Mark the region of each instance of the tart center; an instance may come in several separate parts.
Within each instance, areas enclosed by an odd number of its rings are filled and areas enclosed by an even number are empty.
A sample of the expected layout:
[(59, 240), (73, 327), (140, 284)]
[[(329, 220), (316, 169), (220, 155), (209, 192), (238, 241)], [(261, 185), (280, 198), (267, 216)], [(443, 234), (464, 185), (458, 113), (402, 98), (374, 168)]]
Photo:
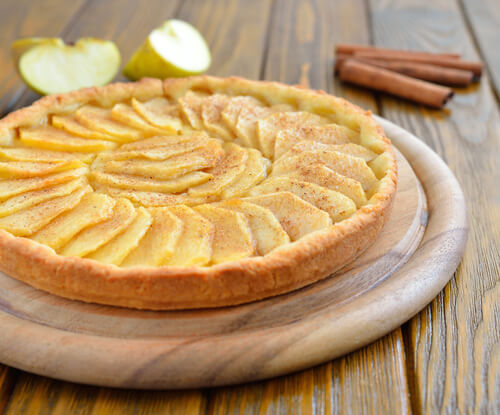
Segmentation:
[(257, 151), (232, 143), (225, 143), (219, 139), (209, 137), (205, 132), (193, 132), (186, 135), (157, 136), (124, 144), (114, 150), (100, 153), (91, 165), (90, 180), (94, 188), (100, 192), (109, 194), (116, 197), (125, 197), (137, 204), (148, 206), (167, 206), (179, 204), (194, 205), (221, 200), (237, 196), (266, 177), (270, 162)]

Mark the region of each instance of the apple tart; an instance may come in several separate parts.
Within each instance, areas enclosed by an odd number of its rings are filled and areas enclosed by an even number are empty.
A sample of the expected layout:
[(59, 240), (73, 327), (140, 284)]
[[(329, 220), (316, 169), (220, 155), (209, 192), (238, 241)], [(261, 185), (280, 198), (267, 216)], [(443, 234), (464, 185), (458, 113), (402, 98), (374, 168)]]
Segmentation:
[(147, 78), (135, 83), (119, 83), (44, 98), (0, 120), (0, 270), (37, 288), (68, 298), (97, 303), (147, 309), (182, 309), (233, 305), (284, 293), (320, 280), (353, 260), (376, 239), (387, 219), (396, 187), (397, 168), (391, 144), (370, 114), (343, 100), (325, 93), (277, 83), (203, 76), (161, 81)]

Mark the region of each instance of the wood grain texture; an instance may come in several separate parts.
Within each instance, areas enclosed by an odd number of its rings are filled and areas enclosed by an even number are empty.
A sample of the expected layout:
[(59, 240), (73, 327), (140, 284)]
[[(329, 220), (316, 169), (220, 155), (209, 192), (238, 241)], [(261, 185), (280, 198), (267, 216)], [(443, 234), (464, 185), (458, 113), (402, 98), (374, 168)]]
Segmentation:
[[(17, 103), (21, 95), (27, 93), (27, 88), (17, 73), (11, 55), (10, 46), (12, 42), (22, 37), (41, 36), (51, 37), (64, 35), (76, 15), (86, 3), (86, 0), (79, 0), (64, 2), (57, 0), (2, 0), (0, 4), (0, 24), (2, 28), (2, 35), (0, 39), (0, 116), (2, 117), (8, 112), (18, 108)], [(31, 99), (37, 96), (33, 94)]]
[(2, 311), (0, 317), (5, 339), (0, 345), (0, 354), (5, 363), (49, 376), (87, 383), (138, 388), (177, 388), (226, 384), (266, 378), (310, 367), (363, 346), (396, 328), (428, 303), (445, 284), (460, 260), (466, 234), (465, 212), (460, 188), (442, 161), (417, 139), (398, 127), (380, 120), (388, 135), (410, 158), (429, 197), (431, 213), (422, 244), (417, 248), (426, 217), (422, 208), (423, 196), (403, 159), (399, 160), (401, 176), (392, 214), (378, 241), (346, 269), (335, 276), (298, 291), (259, 302), (231, 308), (180, 312), (148, 312), (85, 304), (56, 297), (33, 289), (8, 277), (0, 277)]
[(202, 0), (185, 0), (182, 4), (176, 16), (193, 24), (204, 36), (209, 45), (212, 56), (212, 63), (208, 73), (220, 76), (229, 76), (233, 75), (242, 76), (252, 79), (259, 79), (262, 62), (265, 56), (268, 26), (271, 13), (272, 0), (253, 0), (250, 5), (246, 0), (221, 0), (209, 2)]
[(40, 415), (44, 414), (59, 415), (85, 415), (118, 414), (122, 415), (153, 414), (163, 414), (196, 415), (204, 412), (204, 404), (203, 395), (196, 391), (143, 391), (117, 390), (87, 386), (66, 382), (57, 381), (22, 372), (21, 373), (8, 406), (2, 415)]
[[(499, 322), (500, 281), (498, 247), (500, 243), (500, 230), (498, 226), (500, 217), (497, 155), (500, 149), (500, 128), (499, 113), (490, 85), (488, 77), (484, 76), (480, 85), (463, 93), (459, 91), (445, 111), (432, 111), (389, 98), (382, 99), (384, 116), (414, 132), (438, 152), (454, 172), (462, 186), (469, 208), (471, 233), (463, 261), (451, 282), (433, 303), (407, 326), (405, 336), (407, 340), (408, 359), (413, 375), (410, 385), (416, 413), (438, 412), (446, 414), (465, 413), (496, 413), (500, 407)], [(422, 2), (416, 1), (391, 1), (371, 0), (375, 44), (382, 46), (401, 48), (415, 48), (432, 51), (458, 51), (470, 60), (478, 58), (472, 39), (466, 29), (457, 3), (445, 1)]]
[(481, 55), (485, 62), (488, 69), (488, 73), (491, 78), (495, 88), (498, 97), (500, 94), (500, 52), (497, 47), (499, 38), (498, 28), (500, 27), (500, 8), (497, 1), (493, 0), (459, 0), (462, 5), (466, 20), (469, 24), (476, 41), (480, 49)]
[[(393, 357), (404, 353), (401, 330), (397, 329), (387, 336), (345, 357), (299, 373), (261, 382), (240, 386), (235, 386), (216, 389), (210, 395), (208, 413), (212, 415), (251, 414), (344, 414), (405, 414), (410, 413), (410, 404), (404, 363)], [(388, 386), (393, 390), (395, 394), (387, 395)], [(360, 379), (374, 379), (361, 383)], [(386, 384), (387, 379), (391, 381), (391, 385)]]
[[(294, 1), (277, 1), (276, 8), (279, 12), (274, 13), (269, 34), (269, 49), (264, 75), (268, 79), (278, 79), (288, 83), (299, 83), (315, 89), (322, 89), (334, 94), (342, 96), (366, 109), (377, 112), (377, 104), (373, 94), (366, 90), (341, 83), (333, 75), (334, 57), (334, 45), (339, 42), (360, 43), (370, 43), (370, 24), (364, 2), (347, 0), (329, 1), (317, 0), (313, 1), (298, 0)], [(400, 330), (380, 341), (381, 348), (379, 357), (388, 359), (376, 367), (376, 372), (367, 378), (354, 375), (355, 368), (370, 365), (370, 361), (364, 361), (368, 354), (359, 353), (355, 359), (340, 358), (340, 364), (347, 369), (343, 372), (331, 372), (332, 379), (330, 387), (322, 392), (326, 395), (347, 397), (343, 402), (344, 408), (361, 403), (366, 404), (365, 408), (358, 406), (359, 410), (380, 412), (386, 410), (377, 395), (387, 396), (399, 413), (404, 413), (403, 408), (407, 406), (408, 394), (402, 394), (401, 390), (406, 388), (406, 372), (390, 372), (395, 367), (404, 367), (404, 349), (391, 347), (393, 341), (403, 344)], [(372, 387), (372, 392), (366, 394), (367, 399), (361, 399), (357, 396), (345, 394), (343, 388), (346, 383), (358, 390)], [(303, 400), (311, 400), (308, 390), (304, 390), (301, 396)], [(373, 379), (382, 379), (379, 385), (386, 385), (380, 391)], [(336, 413), (341, 413), (341, 408), (335, 405)], [(293, 403), (289, 403), (288, 409), (293, 409)], [(293, 375), (299, 379), (303, 374)], [(346, 376), (341, 381), (340, 373)], [(317, 388), (326, 388), (323, 384)]]
[(15, 379), (15, 372), (12, 368), (0, 365), (0, 414), (2, 413), (10, 398), (11, 393), (14, 385)]

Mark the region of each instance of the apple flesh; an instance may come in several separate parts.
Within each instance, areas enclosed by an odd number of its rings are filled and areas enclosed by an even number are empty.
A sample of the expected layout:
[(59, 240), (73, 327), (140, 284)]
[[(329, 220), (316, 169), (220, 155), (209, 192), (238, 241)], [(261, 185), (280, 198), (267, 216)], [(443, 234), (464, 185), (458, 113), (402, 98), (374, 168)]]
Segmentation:
[(160, 28), (154, 29), (126, 65), (123, 72), (129, 79), (136, 80), (145, 77), (151, 77), (163, 79), (169, 77), (180, 77), (194, 75), (205, 72), (210, 65), (211, 61), (210, 51), (203, 37), (192, 25), (180, 20), (173, 19), (166, 21)]
[(121, 60), (119, 50), (113, 42), (94, 38), (81, 38), (73, 45), (68, 45), (58, 38), (34, 38), (32, 39), (22, 39), (16, 42), (12, 46), (13, 55), (16, 60), (19, 73), (22, 78), (31, 89), (43, 95), (66, 92), (84, 87), (101, 86), (110, 82), (118, 72)]

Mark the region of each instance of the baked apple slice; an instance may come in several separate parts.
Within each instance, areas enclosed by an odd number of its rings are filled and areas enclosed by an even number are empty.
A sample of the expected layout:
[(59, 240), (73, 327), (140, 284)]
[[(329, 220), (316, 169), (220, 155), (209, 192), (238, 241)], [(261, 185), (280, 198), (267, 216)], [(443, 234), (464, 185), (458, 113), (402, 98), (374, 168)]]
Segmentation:
[(0, 178), (18, 178), (39, 177), (67, 170), (74, 169), (84, 166), (84, 163), (75, 159), (73, 160), (69, 160), (58, 162), (42, 162), (20, 161), (16, 161), (0, 162)]
[(214, 235), (214, 227), (211, 222), (191, 208), (183, 205), (169, 207), (171, 213), (181, 220), (183, 225), (183, 230), (181, 235), (178, 240), (174, 253), (167, 261), (165, 265), (185, 266), (196, 265), (202, 266), (206, 265), (210, 262), (212, 255), (212, 243)]
[(151, 214), (144, 207), (138, 207), (136, 217), (127, 228), (108, 242), (86, 257), (102, 262), (116, 265), (120, 265), (130, 252), (134, 250), (139, 244), (150, 227), (152, 220)]
[(192, 172), (178, 177), (166, 180), (159, 180), (154, 178), (133, 176), (121, 174), (113, 174), (97, 171), (91, 171), (91, 178), (96, 182), (103, 185), (127, 189), (131, 189), (143, 191), (162, 192), (178, 193), (186, 191), (189, 188), (201, 184), (210, 180), (213, 176), (207, 173), (199, 171)]
[(239, 178), (244, 172), (248, 155), (248, 151), (240, 146), (232, 143), (226, 143), (224, 146), (225, 154), (221, 161), (215, 165), (216, 166), (209, 170), (207, 172), (213, 175), (213, 179), (201, 185), (189, 189), (188, 193), (192, 196), (198, 197), (216, 194), (220, 193), (227, 186)]
[(109, 141), (114, 142), (119, 141), (113, 135), (107, 134), (88, 127), (76, 120), (73, 116), (63, 115), (53, 115), (51, 121), (52, 125), (56, 128), (61, 129), (71, 134), (84, 138)]
[(371, 188), (377, 181), (377, 179), (374, 173), (363, 159), (334, 151), (316, 150), (311, 150), (289, 157), (283, 157), (276, 161), (273, 166), (273, 175), (285, 174), (315, 164), (321, 164), (342, 175), (351, 178), (360, 182), (365, 191)]
[(292, 147), (301, 141), (307, 140), (311, 140), (327, 144), (343, 144), (359, 141), (359, 134), (347, 127), (335, 124), (314, 125), (306, 124), (300, 124), (280, 131), (276, 134), (274, 153), (274, 158), (278, 159)]
[(132, 97), (131, 104), (135, 111), (151, 124), (162, 129), (175, 133), (182, 130), (183, 125), (180, 116), (180, 111), (178, 105), (172, 104), (165, 98), (161, 97), (157, 97), (145, 102), (142, 102)]
[(216, 264), (224, 262), (233, 261), (253, 255), (255, 251), (251, 232), (244, 215), (238, 212), (226, 210), (209, 205), (201, 205), (193, 208), (213, 224), (214, 228), (214, 233), (212, 245), (212, 252), (211, 263)]
[(4, 201), (0, 202), (0, 218), (9, 215), (18, 211), (54, 198), (67, 195), (73, 192), (77, 189), (82, 188), (87, 184), (87, 180), (81, 177), (70, 181), (47, 188), (44, 188), (26, 192), (10, 198)]
[(74, 256), (83, 257), (93, 252), (129, 227), (129, 226), (135, 218), (137, 213), (134, 207), (130, 201), (126, 199), (117, 199), (114, 207), (112, 215), (106, 220), (86, 229), (85, 229), (68, 242), (68, 244), (61, 249), (60, 254), (67, 256)]
[(80, 201), (84, 195), (92, 192), (92, 188), (88, 185), (83, 188), (79, 189), (68, 195), (59, 197), (43, 202), (39, 204), (19, 211), (13, 214), (0, 218), (0, 229), (3, 229), (17, 236), (29, 236), (40, 230), (58, 216), (63, 213), (74, 208)]
[[(358, 208), (366, 204), (367, 200), (366, 195), (360, 183), (353, 179), (341, 175), (323, 165), (317, 164), (313, 164), (313, 165), (296, 170), (287, 174), (287, 177), (298, 179), (302, 181), (313, 183), (341, 193), (353, 200)], [(275, 177), (279, 175), (273, 173), (270, 177)]]
[(278, 220), (285, 231), (293, 241), (297, 240), (306, 235), (312, 232), (326, 228), (332, 225), (332, 221), (328, 213), (319, 209), (290, 192), (278, 192), (275, 193), (252, 197), (242, 198), (243, 201), (256, 204), (264, 207), (270, 210)]
[(267, 159), (263, 157), (259, 150), (252, 149), (248, 149), (248, 157), (244, 172), (234, 181), (224, 188), (222, 192), (222, 197), (225, 199), (238, 196), (244, 193), (258, 183), (266, 178), (269, 169), (272, 163)]
[(356, 210), (356, 206), (354, 202), (346, 196), (340, 193), (312, 183), (286, 177), (274, 177), (266, 180), (249, 191), (249, 195), (252, 196), (283, 191), (291, 192), (307, 202), (328, 213), (334, 223), (345, 219), (352, 215)]
[(126, 267), (142, 265), (143, 266), (159, 266), (165, 263), (174, 253), (179, 239), (183, 231), (183, 222), (171, 212), (169, 208), (149, 208), (152, 218), (152, 222), (151, 226), (136, 248), (130, 252), (121, 265)]
[(290, 238), (271, 211), (264, 207), (237, 199), (220, 202), (217, 207), (242, 213), (246, 218), (256, 245), (256, 250), (259, 255), (264, 255), (280, 246), (290, 242)]
[(114, 137), (114, 141), (121, 143), (139, 140), (147, 135), (145, 132), (116, 121), (112, 118), (112, 110), (91, 105), (84, 105), (75, 112), (75, 119), (90, 130), (94, 130), (109, 135), (110, 137)]
[(201, 115), (205, 128), (209, 133), (226, 141), (231, 141), (235, 138), (231, 131), (226, 127), (226, 123), (222, 117), (222, 112), (228, 104), (230, 99), (227, 95), (219, 94), (214, 94), (203, 99)]
[(115, 202), (112, 198), (103, 194), (91, 193), (86, 195), (81, 199), (80, 203), (70, 210), (58, 216), (45, 227), (32, 236), (32, 239), (42, 244), (47, 245), (57, 251), (66, 244), (77, 234), (82, 230), (103, 221), (112, 216)]
[(63, 162), (73, 160), (78, 160), (84, 163), (91, 163), (95, 157), (95, 154), (75, 153), (60, 151), (55, 151), (33, 148), (0, 148), (0, 157), (1, 157), (7, 160), (16, 161), (43, 162)]
[(39, 177), (35, 177), (23, 179), (0, 180), (0, 201), (10, 197), (27, 192), (35, 190), (39, 190), (54, 186), (86, 175), (88, 171), (88, 167), (83, 167), (78, 169), (64, 171), (56, 174)]
[(111, 142), (98, 139), (89, 139), (76, 136), (62, 130), (49, 126), (42, 126), (31, 128), (21, 128), (19, 132), (20, 136), (20, 141), (25, 145), (36, 148), (74, 152), (98, 152), (112, 149), (116, 147), (116, 143)]
[(276, 136), (279, 131), (298, 125), (309, 125), (320, 124), (322, 120), (320, 116), (306, 112), (277, 112), (257, 121), (257, 130), (259, 146), (265, 157), (272, 158), (274, 155), (274, 149)]

